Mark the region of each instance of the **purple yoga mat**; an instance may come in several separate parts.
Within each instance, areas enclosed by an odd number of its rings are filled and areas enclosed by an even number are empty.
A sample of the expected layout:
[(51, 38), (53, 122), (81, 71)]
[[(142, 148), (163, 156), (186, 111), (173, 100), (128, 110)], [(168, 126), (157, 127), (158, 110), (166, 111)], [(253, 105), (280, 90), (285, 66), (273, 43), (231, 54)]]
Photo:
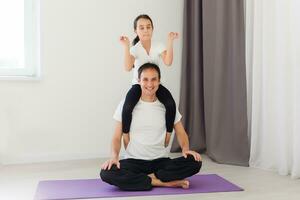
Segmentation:
[(158, 187), (154, 187), (151, 191), (122, 191), (115, 187), (105, 183), (98, 179), (69, 180), (59, 180), (41, 181), (39, 182), (35, 197), (36, 200), (40, 200), (69, 199), (92, 198), (124, 197), (133, 196), (141, 196), (164, 195), (184, 194), (201, 193), (223, 192), (236, 191), (242, 191), (243, 189), (233, 184), (221, 177), (215, 174), (205, 174), (203, 175), (195, 175), (188, 178), (190, 185), (189, 189), (175, 188)]

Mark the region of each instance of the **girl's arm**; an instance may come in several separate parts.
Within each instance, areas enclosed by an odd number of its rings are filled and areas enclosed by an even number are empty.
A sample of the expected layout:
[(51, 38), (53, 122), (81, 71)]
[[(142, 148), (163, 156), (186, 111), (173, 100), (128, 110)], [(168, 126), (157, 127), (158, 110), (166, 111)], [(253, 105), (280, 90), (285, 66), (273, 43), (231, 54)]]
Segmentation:
[(124, 66), (126, 71), (130, 71), (133, 67), (135, 59), (130, 53), (130, 43), (129, 38), (125, 36), (121, 36), (120, 39), (121, 44), (124, 46)]
[(174, 39), (177, 39), (178, 37), (178, 33), (174, 32), (170, 32), (168, 35), (167, 43), (167, 47), (166, 52), (165, 50), (162, 54), (162, 58), (165, 65), (170, 66), (172, 65), (173, 59), (173, 43)]

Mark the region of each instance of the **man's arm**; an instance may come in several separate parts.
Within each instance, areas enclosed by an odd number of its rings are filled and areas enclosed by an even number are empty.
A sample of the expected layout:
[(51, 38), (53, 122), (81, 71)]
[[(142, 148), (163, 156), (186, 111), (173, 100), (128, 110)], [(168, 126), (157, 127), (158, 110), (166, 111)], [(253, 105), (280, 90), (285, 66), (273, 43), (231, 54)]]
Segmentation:
[(200, 154), (194, 151), (189, 150), (189, 142), (187, 134), (183, 126), (181, 121), (180, 121), (176, 123), (174, 127), (178, 142), (182, 150), (182, 153), (185, 158), (188, 156), (186, 155), (192, 155), (196, 161), (201, 161), (201, 157)]
[(111, 157), (114, 158), (119, 158), (119, 154), (121, 147), (122, 131), (122, 123), (117, 121), (116, 124), (116, 125), (114, 133), (112, 140), (111, 149)]
[(120, 122), (116, 122), (116, 125), (114, 133), (112, 140), (111, 147), (111, 159), (108, 160), (100, 167), (105, 170), (107, 169), (109, 170), (113, 164), (117, 165), (118, 168), (120, 168), (119, 157), (119, 153), (121, 148), (122, 130), (122, 123)]
[(183, 126), (181, 121), (180, 121), (176, 123), (174, 127), (178, 142), (182, 150), (182, 151), (186, 151), (189, 150), (189, 142), (187, 134)]

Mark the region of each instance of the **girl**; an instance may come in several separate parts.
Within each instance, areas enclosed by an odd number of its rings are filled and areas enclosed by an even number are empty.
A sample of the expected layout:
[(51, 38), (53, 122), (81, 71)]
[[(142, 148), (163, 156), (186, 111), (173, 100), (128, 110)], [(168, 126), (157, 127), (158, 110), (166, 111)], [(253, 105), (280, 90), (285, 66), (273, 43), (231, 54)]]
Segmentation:
[[(124, 62), (126, 71), (129, 71), (133, 69), (133, 73), (132, 88), (128, 92), (126, 96), (123, 108), (122, 115), (122, 127), (123, 133), (127, 134), (129, 133), (132, 117), (132, 112), (135, 106), (139, 100), (141, 95), (141, 88), (138, 82), (138, 68), (143, 64), (148, 62), (153, 63), (159, 65), (159, 60), (162, 59), (165, 65), (170, 66), (173, 60), (173, 41), (178, 38), (178, 33), (172, 32), (168, 33), (167, 46), (166, 50), (163, 45), (159, 43), (152, 42), (153, 27), (153, 23), (151, 19), (148, 15), (139, 15), (134, 21), (134, 31), (137, 35), (132, 43), (133, 45), (130, 49), (130, 42), (127, 36), (121, 36), (120, 39), (121, 44), (124, 46), (125, 54), (125, 58)], [(160, 84), (159, 88), (156, 94), (158, 99), (165, 106), (166, 110), (166, 127), (167, 131), (166, 136), (165, 146), (169, 144), (170, 135), (173, 130), (174, 123), (176, 111), (176, 105), (174, 100), (170, 92), (164, 86)]]

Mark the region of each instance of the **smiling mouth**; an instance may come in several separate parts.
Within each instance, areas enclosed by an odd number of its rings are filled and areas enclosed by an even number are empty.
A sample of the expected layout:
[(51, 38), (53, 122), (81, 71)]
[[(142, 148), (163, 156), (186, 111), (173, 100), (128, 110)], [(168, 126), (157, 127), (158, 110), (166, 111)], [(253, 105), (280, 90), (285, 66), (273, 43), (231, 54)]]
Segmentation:
[(151, 92), (152, 90), (153, 92), (154, 88), (146, 88), (146, 90)]

